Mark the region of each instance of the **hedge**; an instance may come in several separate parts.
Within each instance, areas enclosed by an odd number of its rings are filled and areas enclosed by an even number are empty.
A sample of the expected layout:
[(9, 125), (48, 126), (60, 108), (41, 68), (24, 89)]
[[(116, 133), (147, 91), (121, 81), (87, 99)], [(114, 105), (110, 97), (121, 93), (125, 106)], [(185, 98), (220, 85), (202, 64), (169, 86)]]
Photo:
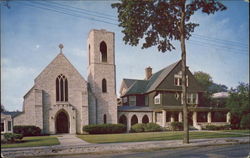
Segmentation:
[(171, 125), (171, 130), (175, 131), (179, 131), (183, 130), (183, 123), (181, 122), (172, 122)]
[(22, 134), (24, 136), (36, 136), (41, 135), (41, 129), (39, 127), (33, 126), (14, 126), (13, 128), (13, 132), (18, 134)]
[(207, 130), (227, 130), (231, 128), (231, 126), (229, 125), (216, 126), (214, 125), (206, 125), (205, 128)]
[(131, 133), (136, 132), (134, 133), (144, 132), (146, 127), (146, 124), (142, 123), (140, 124), (135, 124), (131, 127), (130, 131)]
[(96, 125), (87, 125), (83, 127), (83, 131), (84, 131), (90, 134), (107, 134), (118, 133), (122, 133), (126, 132), (126, 126), (122, 124), (100, 124)]
[(141, 123), (143, 124), (136, 124), (132, 126), (130, 132), (137, 132), (135, 133), (144, 132), (151, 132), (162, 131), (162, 127), (155, 123), (149, 123), (145, 124)]

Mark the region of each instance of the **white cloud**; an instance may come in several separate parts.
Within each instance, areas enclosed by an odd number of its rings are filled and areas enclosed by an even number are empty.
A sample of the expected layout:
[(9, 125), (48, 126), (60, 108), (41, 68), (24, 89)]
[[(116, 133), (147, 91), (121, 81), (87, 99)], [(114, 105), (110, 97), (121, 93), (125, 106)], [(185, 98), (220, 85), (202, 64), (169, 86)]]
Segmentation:
[(37, 48), (35, 49), (39, 49), (40, 47), (40, 45), (38, 43), (35, 47)]

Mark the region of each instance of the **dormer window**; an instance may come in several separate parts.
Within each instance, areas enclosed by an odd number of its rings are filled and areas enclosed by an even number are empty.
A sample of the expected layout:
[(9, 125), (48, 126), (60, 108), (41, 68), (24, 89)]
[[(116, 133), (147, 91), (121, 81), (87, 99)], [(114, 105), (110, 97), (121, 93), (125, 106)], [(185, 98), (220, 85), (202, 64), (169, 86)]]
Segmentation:
[[(177, 86), (181, 86), (182, 84), (182, 72), (180, 71), (179, 73), (174, 75), (174, 85)], [(188, 87), (188, 75), (186, 75), (186, 84)]]
[(161, 101), (159, 100), (161, 99), (160, 96), (161, 98), (160, 93), (158, 93), (154, 98), (154, 104), (160, 104)]

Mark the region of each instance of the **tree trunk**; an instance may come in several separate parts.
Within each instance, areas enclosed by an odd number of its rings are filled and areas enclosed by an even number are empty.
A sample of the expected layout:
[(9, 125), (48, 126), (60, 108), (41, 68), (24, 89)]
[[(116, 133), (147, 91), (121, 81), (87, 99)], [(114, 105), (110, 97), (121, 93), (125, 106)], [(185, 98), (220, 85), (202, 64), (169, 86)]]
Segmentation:
[(186, 75), (186, 57), (185, 40), (185, 28), (184, 30), (185, 22), (185, 0), (183, 0), (182, 12), (181, 14), (180, 31), (180, 40), (181, 44), (182, 58), (181, 64), (182, 62), (182, 88), (183, 98), (182, 96), (183, 102), (183, 114), (184, 132), (183, 143), (189, 143), (189, 133), (188, 116), (187, 101), (186, 97), (187, 99)]

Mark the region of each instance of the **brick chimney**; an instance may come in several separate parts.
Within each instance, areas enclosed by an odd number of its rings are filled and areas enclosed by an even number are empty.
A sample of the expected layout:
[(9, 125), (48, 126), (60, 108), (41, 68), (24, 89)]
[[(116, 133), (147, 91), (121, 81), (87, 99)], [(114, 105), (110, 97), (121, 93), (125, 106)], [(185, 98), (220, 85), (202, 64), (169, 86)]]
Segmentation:
[(145, 70), (145, 80), (148, 80), (152, 75), (152, 69), (149, 65), (149, 67), (146, 67)]

